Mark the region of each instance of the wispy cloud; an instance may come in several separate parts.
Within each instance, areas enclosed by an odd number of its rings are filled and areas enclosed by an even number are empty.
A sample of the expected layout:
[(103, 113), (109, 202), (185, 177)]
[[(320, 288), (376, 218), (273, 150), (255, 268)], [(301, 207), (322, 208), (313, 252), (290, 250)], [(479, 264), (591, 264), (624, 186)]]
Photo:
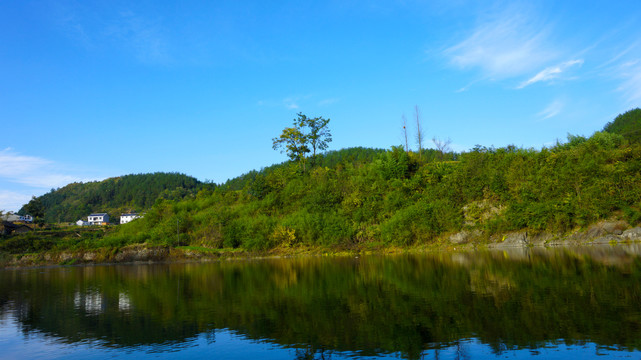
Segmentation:
[(519, 76), (540, 67), (556, 56), (556, 52), (551, 48), (547, 38), (552, 29), (548, 26), (540, 24), (524, 15), (525, 12), (519, 9), (509, 9), (493, 19), (482, 21), (467, 38), (455, 45), (446, 49), (444, 53), (453, 65), (463, 69), (474, 68), (480, 69), (486, 78), (500, 79)]
[(9, 148), (0, 151), (0, 180), (3, 180), (36, 188), (46, 189), (51, 188), (60, 187), (75, 181), (90, 181), (94, 179), (85, 179), (81, 177), (67, 174), (62, 174), (58, 171), (59, 165), (49, 160), (38, 157), (22, 155)]
[(22, 155), (15, 153), (10, 147), (0, 151), (0, 177), (9, 178), (18, 178), (23, 175), (34, 172), (51, 164), (51, 161), (36, 157)]
[(309, 99), (313, 96), (309, 95), (297, 95), (293, 96), (288, 96), (279, 100), (259, 100), (257, 103), (258, 106), (281, 107), (292, 110), (298, 110), (301, 106), (301, 102)]
[(143, 15), (138, 12), (111, 7), (108, 11), (99, 7), (86, 6), (82, 3), (71, 4), (70, 3), (52, 5), (53, 15), (63, 31), (80, 45), (89, 50), (94, 50), (102, 48), (111, 52), (115, 51), (134, 57), (139, 61), (145, 63), (169, 63), (172, 59), (170, 52), (170, 37), (166, 30), (162, 18), (148, 14)]
[(618, 68), (618, 78), (624, 79), (618, 89), (619, 91), (623, 93), (627, 101), (632, 105), (638, 105), (639, 101), (641, 101), (641, 59), (624, 62)]
[(557, 99), (552, 102), (544, 109), (535, 116), (541, 120), (545, 120), (556, 116), (561, 112), (565, 105), (563, 101)]
[(604, 68), (614, 63), (623, 58), (634, 50), (639, 48), (639, 46), (641, 42), (637, 41), (637, 42), (633, 43), (623, 50), (619, 51), (616, 55), (612, 57), (602, 64), (596, 67), (596, 69), (599, 69)]
[(6, 212), (11, 211), (16, 211), (20, 209), (24, 204), (28, 203), (31, 197), (29, 195), (11, 191), (0, 190), (0, 211)]
[(168, 48), (167, 42), (162, 34), (162, 21), (159, 19), (149, 19), (130, 11), (122, 11), (116, 21), (105, 30), (105, 35), (112, 38), (121, 43), (130, 49), (140, 61), (145, 62), (164, 63), (171, 59)]
[(581, 66), (584, 62), (583, 58), (576, 60), (570, 60), (554, 66), (548, 67), (538, 73), (526, 81), (522, 82), (517, 88), (520, 89), (538, 82), (547, 82), (556, 79), (558, 79), (561, 75), (563, 73), (570, 68), (576, 65)]
[(340, 99), (336, 98), (327, 98), (329, 99), (324, 99), (319, 101), (318, 104), (318, 106), (328, 106), (336, 103), (340, 101)]
[(289, 109), (298, 109), (299, 107), (298, 102), (299, 98), (295, 97), (290, 97), (283, 99), (283, 103), (286, 108)]

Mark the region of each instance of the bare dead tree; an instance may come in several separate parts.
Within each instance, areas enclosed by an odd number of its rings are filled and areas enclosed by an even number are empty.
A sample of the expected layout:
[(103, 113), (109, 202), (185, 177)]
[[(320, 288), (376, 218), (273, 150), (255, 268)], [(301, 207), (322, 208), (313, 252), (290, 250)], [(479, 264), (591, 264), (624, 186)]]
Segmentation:
[(432, 140), (438, 152), (440, 161), (443, 161), (444, 157), (445, 154), (450, 152), (452, 151), (449, 145), (452, 143), (451, 139), (449, 138), (446, 140), (441, 140), (435, 137)]
[(423, 140), (423, 130), (421, 127), (420, 118), (420, 114), (418, 106), (416, 104), (415, 108), (416, 122), (416, 129), (417, 133), (416, 135), (416, 139), (418, 146), (419, 160), (423, 159), (422, 158)]
[(405, 142), (405, 149), (408, 154), (409, 152), (408, 140), (407, 125), (407, 121), (405, 116), (403, 113), (402, 118), (402, 122), (403, 134)]

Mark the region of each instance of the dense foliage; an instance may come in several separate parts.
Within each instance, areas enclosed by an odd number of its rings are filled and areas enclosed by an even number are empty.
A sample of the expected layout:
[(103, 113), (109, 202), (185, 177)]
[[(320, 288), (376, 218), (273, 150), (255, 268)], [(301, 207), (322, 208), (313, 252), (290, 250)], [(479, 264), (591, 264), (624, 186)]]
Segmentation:
[[(250, 172), (219, 186), (204, 186), (195, 179), (179, 174), (131, 175), (88, 184), (72, 184), (36, 199), (44, 205), (46, 221), (74, 220), (94, 211), (148, 209), (144, 218), (122, 226), (106, 234), (99, 244), (114, 246), (141, 243), (176, 246), (187, 245), (211, 248), (238, 248), (250, 250), (286, 249), (300, 245), (315, 247), (360, 248), (438, 243), (459, 232), (466, 231), (486, 239), (512, 231), (544, 231), (561, 235), (605, 219), (624, 220), (634, 226), (641, 222), (641, 144), (625, 137), (638, 129), (630, 114), (640, 110), (636, 109), (620, 116), (604, 130), (589, 137), (569, 135), (567, 141), (539, 150), (510, 146), (498, 148), (478, 146), (465, 153), (446, 153), (432, 149), (423, 150), (420, 154), (395, 146), (388, 150), (355, 148), (327, 152), (316, 157), (315, 166), (304, 167), (296, 160)], [(70, 246), (76, 248), (82, 241), (77, 239)]]
[(85, 218), (92, 212), (108, 212), (112, 220), (119, 218), (121, 212), (142, 211), (152, 206), (159, 197), (175, 199), (181, 199), (190, 193), (194, 193), (204, 185), (195, 178), (183, 174), (175, 173), (154, 173), (152, 174), (137, 174), (127, 175), (95, 182), (79, 183), (73, 183), (58, 189), (53, 189), (48, 193), (34, 199), (20, 210), (20, 214), (30, 213), (35, 204), (43, 208), (43, 218), (47, 223), (61, 222), (70, 222)]
[(641, 142), (641, 109), (635, 108), (623, 114), (618, 115), (613, 121), (608, 123), (604, 128), (604, 131), (622, 135), (627, 140), (631, 142)]
[(635, 225), (641, 220), (641, 189), (638, 185), (641, 178), (641, 145), (626, 143), (620, 135), (597, 131), (592, 137), (569, 136), (568, 142), (540, 150), (524, 149), (511, 146), (500, 148), (477, 147), (463, 154), (437, 154), (427, 151), (421, 162), (418, 154), (396, 147), (384, 152), (361, 148), (332, 152), (326, 157), (333, 160), (331, 166), (317, 166), (304, 172), (294, 163), (287, 163), (247, 175), (233, 187), (222, 186), (215, 190), (202, 190), (194, 197), (178, 201), (159, 201), (144, 218), (123, 226), (108, 237), (122, 243), (141, 243), (253, 249), (260, 250), (298, 245), (333, 247), (408, 245), (433, 243), (462, 230), (480, 230), (485, 236), (518, 230), (563, 232), (583, 227), (603, 219), (620, 217)]

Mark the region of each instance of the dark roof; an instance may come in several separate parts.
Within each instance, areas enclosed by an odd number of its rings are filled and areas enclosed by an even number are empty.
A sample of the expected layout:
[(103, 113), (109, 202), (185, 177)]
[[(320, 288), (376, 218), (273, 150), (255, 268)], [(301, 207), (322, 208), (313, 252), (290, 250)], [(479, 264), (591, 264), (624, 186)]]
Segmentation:
[(105, 213), (93, 213), (88, 216), (106, 216), (109, 214)]
[(10, 233), (14, 231), (23, 232), (28, 231), (32, 231), (33, 229), (25, 225), (18, 224), (14, 224), (10, 222), (4, 221), (3, 220), (1, 224), (3, 229), (3, 231), (2, 232), (6, 235), (10, 235)]

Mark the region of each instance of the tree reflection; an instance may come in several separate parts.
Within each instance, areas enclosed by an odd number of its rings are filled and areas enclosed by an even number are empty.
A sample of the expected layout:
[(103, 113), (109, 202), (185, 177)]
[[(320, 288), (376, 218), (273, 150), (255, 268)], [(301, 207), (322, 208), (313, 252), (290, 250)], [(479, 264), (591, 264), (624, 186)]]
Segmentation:
[(0, 272), (0, 305), (2, 313), (12, 311), (26, 333), (37, 331), (69, 343), (95, 339), (106, 347), (133, 347), (152, 344), (186, 343), (203, 335), (209, 343), (216, 342), (215, 329), (228, 329), (249, 339), (272, 342), (295, 350), (297, 359), (329, 359), (334, 352), (347, 352), (362, 356), (373, 356), (385, 353), (398, 353), (407, 358), (438, 358), (443, 348), (452, 351), (456, 359), (468, 359), (467, 340), (477, 339), (491, 347), (495, 355), (514, 349), (535, 349), (559, 342), (570, 345), (588, 342), (630, 350), (639, 350), (641, 342), (641, 312), (636, 308), (641, 299), (641, 263), (637, 257), (615, 248), (602, 253), (584, 254), (565, 250), (545, 251), (532, 250), (522, 253), (489, 252), (388, 257), (333, 258), (311, 258), (192, 264), (106, 266), (6, 271)]

